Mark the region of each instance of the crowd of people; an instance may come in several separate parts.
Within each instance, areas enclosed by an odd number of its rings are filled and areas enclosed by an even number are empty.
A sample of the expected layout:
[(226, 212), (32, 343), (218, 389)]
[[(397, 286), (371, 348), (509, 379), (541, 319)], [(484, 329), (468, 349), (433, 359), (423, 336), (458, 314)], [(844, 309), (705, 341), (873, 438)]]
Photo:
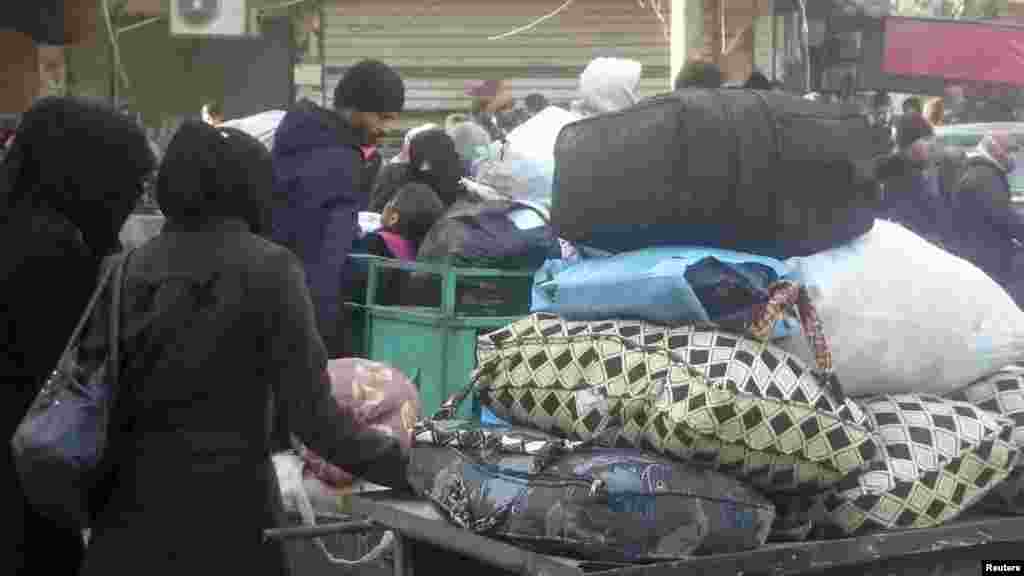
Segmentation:
[[(160, 235), (129, 253), (122, 308), (121, 394), (115, 410), (108, 487), (96, 496), (88, 549), (76, 528), (54, 524), (27, 505), (9, 452), (0, 475), (8, 528), (0, 563), (18, 574), (117, 574), (129, 570), (204, 574), (223, 569), (256, 574), (286, 574), (282, 548), (262, 541), (262, 529), (279, 524), (281, 507), (269, 455), (296, 437), (332, 463), (378, 484), (405, 488), (404, 460), (396, 440), (357, 429), (332, 399), (324, 376), (327, 359), (350, 355), (342, 296), (351, 284), (353, 250), (411, 261), (431, 227), (452, 206), (477, 199), (466, 182), (515, 126), (549, 106), (543, 95), (531, 95), (519, 106), (503, 81), (490, 81), (471, 87), (472, 111), (408, 132), (399, 156), (385, 163), (378, 149), (381, 138), (395, 126), (405, 105), (406, 87), (398, 72), (380, 61), (363, 61), (349, 68), (335, 89), (332, 109), (301, 101), (284, 114), (270, 151), (249, 134), (220, 126), (223, 112), (214, 106), (179, 129), (161, 158), (154, 190), (167, 223)], [(0, 367), (5, 383), (1, 428), (9, 439), (56, 362), (108, 256), (121, 251), (117, 233), (135, 206), (157, 161), (136, 122), (102, 106), (75, 98), (50, 98), (40, 100), (21, 119), (2, 165), (0, 200), (7, 249), (4, 256), (6, 344)], [(988, 135), (976, 150), (961, 157), (927, 144), (942, 116), (941, 103), (909, 102), (897, 122), (893, 151), (879, 165), (887, 215), (976, 263), (994, 278), (1008, 282), (1015, 238), (1024, 238), (1024, 225), (1010, 212), (1007, 176), (1013, 169), (1014, 142), (1004, 135)], [(640, 63), (600, 57), (580, 77), (580, 98), (570, 109), (581, 117), (622, 110), (639, 102)], [(693, 60), (680, 71), (675, 88), (721, 88), (724, 75), (715, 65)], [(361, 211), (381, 212), (381, 229), (361, 238), (354, 222)], [(103, 350), (101, 313), (82, 346)], [(781, 88), (757, 73), (741, 87), (765, 91)]]
[[(888, 112), (889, 97), (880, 92), (871, 107), (874, 113), (869, 115), (876, 125), (891, 128), (891, 134), (880, 137), (879, 148), (889, 150), (879, 157), (876, 173), (883, 196), (882, 210), (888, 219), (898, 222), (978, 266), (1010, 292), (1019, 303), (1024, 302), (1024, 293), (1018, 293), (1015, 262), (1019, 253), (1019, 240), (1024, 240), (1024, 221), (1012, 207), (1009, 177), (1016, 168), (1015, 159), (1022, 145), (1013, 135), (997, 132), (985, 135), (977, 147), (967, 151), (941, 145), (935, 141), (935, 129), (945, 123), (947, 114), (942, 97), (925, 100), (915, 96), (907, 97), (902, 104), (902, 114), (890, 120)], [(685, 64), (675, 80), (675, 88), (719, 88), (725, 85), (723, 73), (715, 64), (693, 59)], [(759, 90), (782, 89), (755, 71), (741, 87)]]
[(904, 101), (901, 115), (893, 121), (893, 151), (881, 158), (877, 168), (877, 176), (881, 186), (885, 216), (976, 265), (1010, 292), (1018, 303), (1024, 302), (1015, 270), (1015, 262), (1020, 251), (1018, 240), (1024, 238), (1024, 221), (1014, 209), (1009, 177), (1016, 170), (1015, 159), (1021, 148), (1021, 142), (1013, 135), (998, 131), (986, 134), (977, 146), (968, 150), (943, 145), (935, 139), (935, 129), (945, 121), (942, 99), (933, 99), (925, 103), (913, 96)]

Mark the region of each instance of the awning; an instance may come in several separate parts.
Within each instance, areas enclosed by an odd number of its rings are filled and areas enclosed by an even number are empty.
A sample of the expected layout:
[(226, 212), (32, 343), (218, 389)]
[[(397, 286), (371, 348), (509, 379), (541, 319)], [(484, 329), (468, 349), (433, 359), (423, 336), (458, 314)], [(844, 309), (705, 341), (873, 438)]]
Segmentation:
[(1024, 86), (1024, 28), (1009, 25), (947, 20), (936, 20), (890, 17), (885, 19), (882, 71), (889, 75), (909, 77), (929, 77), (958, 82), (1004, 84)]
[(69, 38), (69, 32), (65, 24), (65, 0), (18, 0), (12, 1), (0, 2), (0, 29), (11, 29), (19, 31), (32, 37), (37, 43), (57, 45), (65, 44)]

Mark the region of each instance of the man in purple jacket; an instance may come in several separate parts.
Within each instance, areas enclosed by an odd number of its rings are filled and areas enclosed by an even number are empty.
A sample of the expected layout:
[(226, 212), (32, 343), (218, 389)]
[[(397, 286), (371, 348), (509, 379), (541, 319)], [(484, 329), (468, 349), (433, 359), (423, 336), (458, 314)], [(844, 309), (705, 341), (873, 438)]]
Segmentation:
[(376, 167), (364, 157), (363, 148), (373, 146), (397, 119), (404, 105), (405, 93), (404, 83), (396, 71), (381, 62), (366, 59), (349, 68), (334, 90), (334, 110), (322, 108), (309, 101), (301, 101), (287, 113), (277, 130), (272, 152), (277, 196), (272, 216), (272, 239), (293, 251), (303, 262), (318, 319), (318, 326), (331, 358), (352, 354), (345, 346), (347, 331), (343, 325), (347, 259), (354, 241), (358, 212), (366, 209)]

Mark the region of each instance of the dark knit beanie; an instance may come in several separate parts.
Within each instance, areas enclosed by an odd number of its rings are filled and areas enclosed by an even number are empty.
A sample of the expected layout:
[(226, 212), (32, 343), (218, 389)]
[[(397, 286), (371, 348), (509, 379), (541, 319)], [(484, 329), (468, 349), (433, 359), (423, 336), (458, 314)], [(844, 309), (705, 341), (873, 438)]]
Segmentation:
[(404, 108), (405, 94), (404, 82), (396, 71), (384, 63), (374, 60), (364, 60), (349, 68), (336, 86), (334, 94), (334, 104), (336, 109), (348, 108), (365, 112), (399, 112)]

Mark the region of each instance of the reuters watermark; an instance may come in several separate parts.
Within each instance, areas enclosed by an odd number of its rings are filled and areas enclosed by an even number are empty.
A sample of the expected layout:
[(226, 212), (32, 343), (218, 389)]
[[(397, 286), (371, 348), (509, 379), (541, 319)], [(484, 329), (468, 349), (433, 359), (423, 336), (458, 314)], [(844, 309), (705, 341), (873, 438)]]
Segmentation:
[(1020, 574), (1024, 575), (1024, 560), (1018, 561), (982, 561), (982, 574)]

